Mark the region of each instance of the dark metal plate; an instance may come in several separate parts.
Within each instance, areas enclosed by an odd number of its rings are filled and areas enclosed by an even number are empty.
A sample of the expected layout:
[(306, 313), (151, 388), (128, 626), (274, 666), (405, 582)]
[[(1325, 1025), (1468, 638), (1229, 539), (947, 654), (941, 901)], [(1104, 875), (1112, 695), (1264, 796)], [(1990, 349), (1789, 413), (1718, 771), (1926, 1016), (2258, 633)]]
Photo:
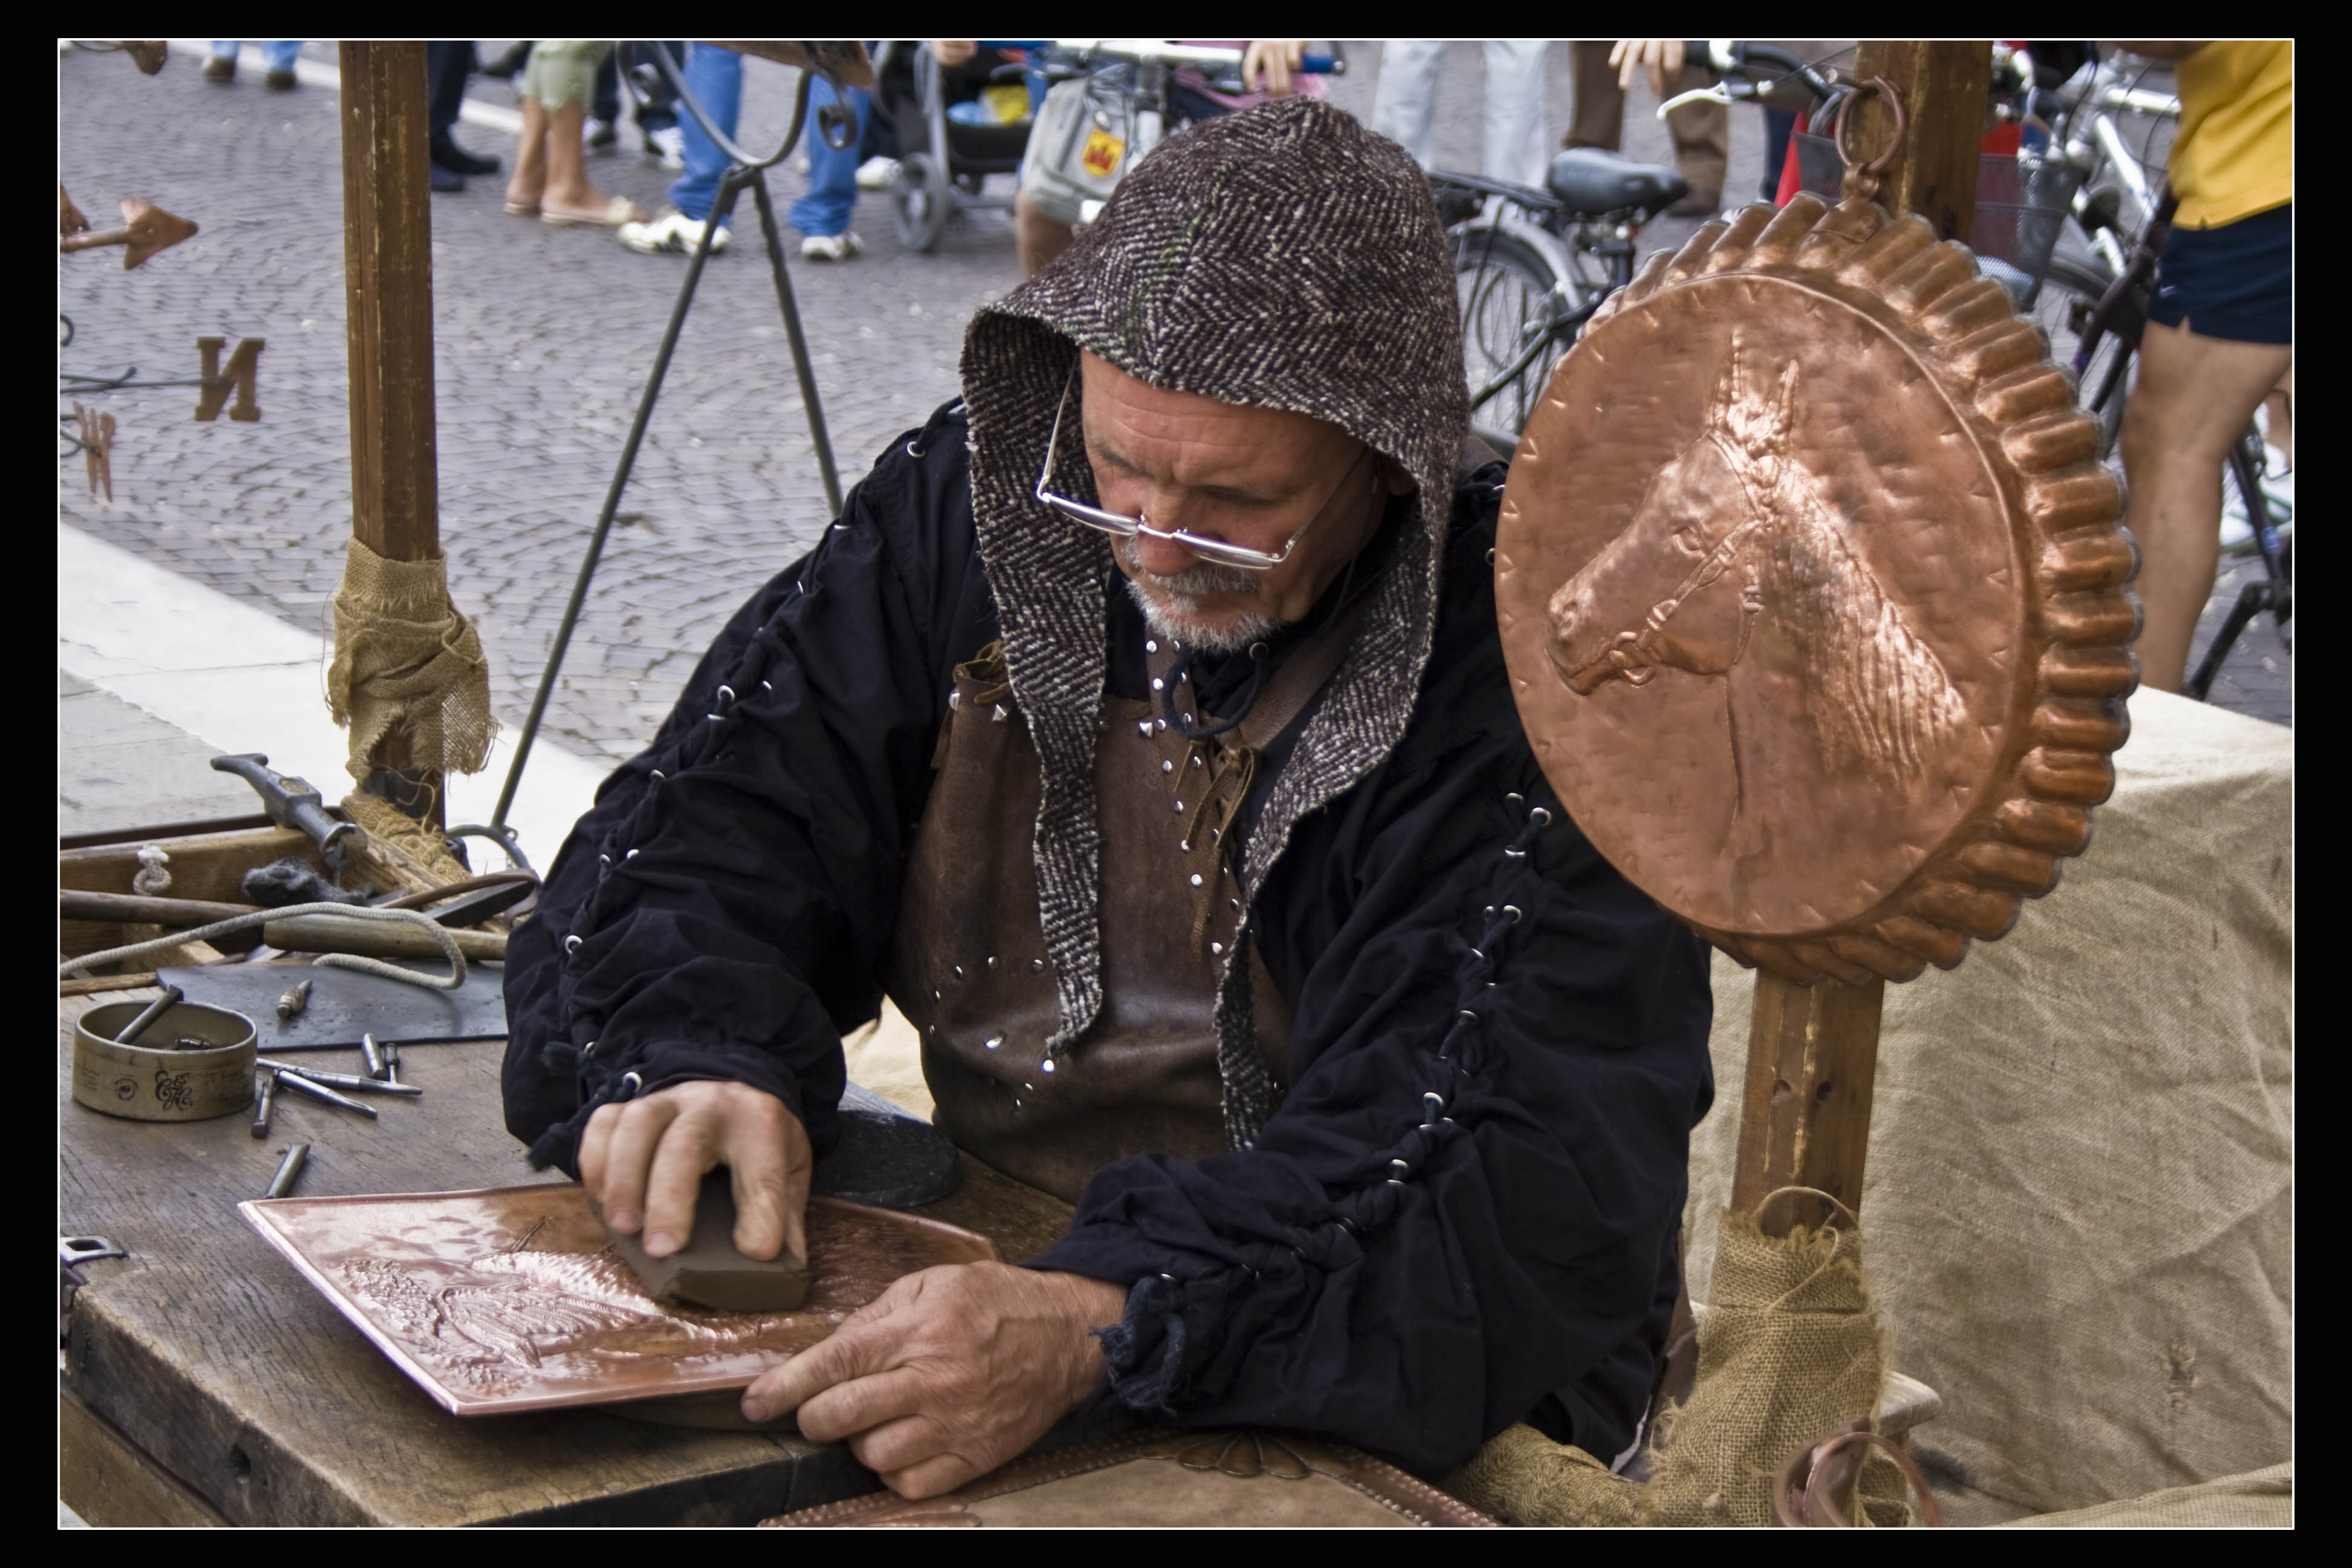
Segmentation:
[[(503, 1038), (508, 1033), (503, 998), (503, 963), (468, 963), (466, 984), (454, 992), (432, 990), (344, 969), (307, 965), (226, 965), (160, 970), (159, 984), (181, 985), (187, 1000), (242, 1013), (255, 1022), (261, 1055), (311, 1049), (358, 1047), (362, 1032), (395, 1045)], [(276, 1016), (278, 998), (306, 978), (313, 984), (307, 1007), (290, 1022)], [(437, 960), (401, 963), (417, 973), (447, 973)]]

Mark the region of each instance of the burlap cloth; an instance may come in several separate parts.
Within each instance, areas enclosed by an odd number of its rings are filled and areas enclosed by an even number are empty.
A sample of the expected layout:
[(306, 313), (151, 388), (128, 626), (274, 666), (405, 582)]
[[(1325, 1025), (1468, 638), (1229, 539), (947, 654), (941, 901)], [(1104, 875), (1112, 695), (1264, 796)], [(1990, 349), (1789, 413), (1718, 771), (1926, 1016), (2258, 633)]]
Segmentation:
[[(2292, 732), (2159, 692), (2132, 699), (2133, 738), (2117, 756), (2118, 784), (2087, 853), (2001, 942), (1978, 944), (1959, 969), (1887, 989), (1863, 1215), (1871, 1242), (1869, 1283), (1902, 1370), (1937, 1390), (1946, 1414), (1911, 1439), (1931, 1472), (2017, 1511), (2081, 1509), (2273, 1467), (2292, 1453)], [(1693, 1298), (1721, 1290), (1712, 1216), (1727, 1201), (1753, 977), (1717, 958), (1716, 1108), (1694, 1137), (1689, 1225)]]
[(388, 561), (354, 537), (349, 542), (345, 572), (334, 601), (337, 642), (327, 681), (331, 710), (336, 723), (349, 726), (349, 770), (363, 783), (376, 765), (378, 744), (395, 730), (406, 731), (406, 765), (444, 773), (478, 772), (486, 764), (497, 725), (491, 713), (486, 658), (473, 625), (454, 606), (447, 589), (446, 557), (418, 562)]

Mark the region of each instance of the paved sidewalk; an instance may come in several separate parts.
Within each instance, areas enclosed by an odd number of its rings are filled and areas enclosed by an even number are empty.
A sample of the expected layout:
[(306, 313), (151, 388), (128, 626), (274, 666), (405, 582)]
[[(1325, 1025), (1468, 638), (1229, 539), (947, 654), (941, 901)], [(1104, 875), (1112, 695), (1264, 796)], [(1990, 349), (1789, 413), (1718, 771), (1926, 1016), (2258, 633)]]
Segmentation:
[[(60, 304), (77, 330), (64, 363), (77, 373), (193, 376), (197, 335), (261, 336), (260, 424), (194, 423), (192, 390), (115, 394), (101, 402), (120, 421), (112, 506), (88, 498), (78, 463), (60, 465), (60, 516), (76, 529), (260, 610), (316, 639), (328, 630), (350, 510), (338, 96), (318, 84), (268, 93), (256, 68), (221, 88), (178, 55), (156, 79), (141, 79), (121, 57), (74, 51), (60, 59), (62, 176), (84, 211), (101, 217), (134, 191), (204, 226), (198, 237), (131, 273), (103, 254), (64, 258)], [(525, 712), (686, 263), (628, 254), (610, 235), (504, 216), (495, 175), (433, 203), (442, 525), (456, 598), (481, 624), (499, 710), (511, 721)], [(741, 599), (806, 549), (827, 520), (769, 274), (750, 222), (705, 279), (548, 719), (548, 736), (590, 760), (625, 758), (651, 732), (701, 650)], [(866, 195), (854, 220), (868, 252), (849, 265), (791, 264), (839, 465), (850, 483), (892, 439), (955, 394), (961, 331), (971, 310), (1018, 280), (1009, 220), (993, 213), (959, 219), (930, 257), (900, 249), (885, 195)], [(2221, 701), (2283, 721), (2291, 716), (2291, 660), (2258, 631), (2216, 691)], [(1477, 49), (1460, 45), (1446, 60), (1440, 161), (1475, 168), (1483, 89)], [(793, 72), (749, 61), (742, 141), (773, 145), (792, 101)], [(591, 161), (594, 179), (652, 210), (670, 178), (640, 154), (627, 126), (620, 153)], [(1368, 116), (1377, 89), (1379, 47), (1357, 47), (1333, 101)], [(1734, 114), (1732, 192), (1753, 190), (1760, 167), (1759, 118)], [(1625, 127), (1630, 153), (1665, 160), (1667, 137), (1637, 89)], [(1555, 133), (1569, 122), (1568, 50), (1553, 49), (1547, 100)], [(1667, 220), (1644, 233), (1643, 246), (1677, 247), (1696, 225)], [(459, 139), (510, 159), (510, 139), (469, 122)], [(804, 184), (788, 164), (771, 176), (780, 209)], [(512, 104), (506, 84), (486, 82), (474, 96), (493, 108)], [(310, 61), (331, 68), (333, 48), (312, 44)]]

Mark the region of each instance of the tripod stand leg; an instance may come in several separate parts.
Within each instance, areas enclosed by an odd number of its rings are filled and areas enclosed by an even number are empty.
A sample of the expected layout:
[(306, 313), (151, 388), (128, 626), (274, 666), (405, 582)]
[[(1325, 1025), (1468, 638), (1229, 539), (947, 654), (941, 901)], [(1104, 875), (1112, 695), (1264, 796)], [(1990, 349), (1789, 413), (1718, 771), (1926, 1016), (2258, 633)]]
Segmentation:
[[(722, 180), (659, 346), (640, 404), (570, 596), (489, 825), (493, 830), (504, 827), (543, 716), (631, 473), (716, 235), (747, 180), (758, 180), (738, 166), (730, 169)], [(795, 321), (793, 325), (796, 358), (806, 367)]]
[(764, 170), (754, 170), (749, 182), (762, 229), (822, 479), (832, 515), (838, 517), (842, 509), (842, 494), (813, 370), (787, 270), (782, 238), (764, 178)]

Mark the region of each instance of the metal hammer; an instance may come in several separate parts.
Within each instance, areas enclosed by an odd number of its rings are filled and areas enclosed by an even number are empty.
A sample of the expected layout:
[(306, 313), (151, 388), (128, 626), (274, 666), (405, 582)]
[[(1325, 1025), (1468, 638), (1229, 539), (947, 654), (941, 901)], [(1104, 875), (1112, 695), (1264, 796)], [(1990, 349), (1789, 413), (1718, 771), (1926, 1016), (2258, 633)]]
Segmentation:
[(246, 753), (213, 757), (211, 768), (247, 779), (259, 795), (267, 816), (279, 826), (303, 832), (317, 843), (324, 864), (331, 872), (341, 873), (343, 838), (359, 832), (355, 825), (336, 820), (328, 813), (320, 793), (305, 780), (280, 774), (268, 768), (266, 754)]

